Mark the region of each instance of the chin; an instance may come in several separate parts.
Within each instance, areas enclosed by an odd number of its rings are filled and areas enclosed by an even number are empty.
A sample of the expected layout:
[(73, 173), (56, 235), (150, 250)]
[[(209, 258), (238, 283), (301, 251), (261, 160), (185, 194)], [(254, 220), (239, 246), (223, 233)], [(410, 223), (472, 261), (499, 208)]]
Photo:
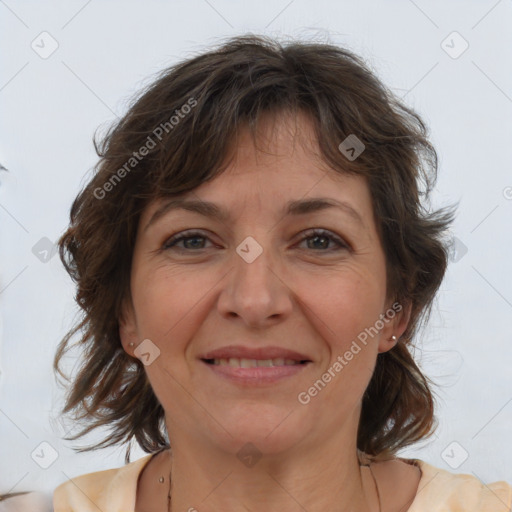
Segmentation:
[(225, 450), (236, 454), (246, 445), (251, 444), (264, 455), (274, 455), (285, 451), (301, 441), (306, 434), (306, 421), (301, 421), (298, 414), (290, 414), (290, 408), (258, 404), (249, 406), (234, 408), (222, 416), (222, 424), (229, 434), (223, 431), (221, 438), (211, 440), (220, 444)]

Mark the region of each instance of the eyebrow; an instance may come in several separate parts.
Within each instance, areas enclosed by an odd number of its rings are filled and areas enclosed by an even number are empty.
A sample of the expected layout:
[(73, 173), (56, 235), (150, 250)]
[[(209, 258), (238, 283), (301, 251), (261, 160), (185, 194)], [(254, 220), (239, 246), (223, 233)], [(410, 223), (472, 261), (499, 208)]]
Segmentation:
[[(229, 212), (213, 202), (180, 198), (174, 198), (167, 201), (156, 210), (143, 230), (146, 231), (153, 224), (169, 212), (180, 209), (194, 212), (206, 217), (216, 219), (222, 222), (228, 221), (230, 217)], [(360, 214), (348, 203), (344, 201), (340, 201), (330, 198), (310, 198), (306, 199), (294, 200), (288, 202), (285, 206), (284, 211), (286, 215), (298, 216), (317, 212), (332, 208), (336, 208), (343, 211), (364, 227), (366, 226)]]

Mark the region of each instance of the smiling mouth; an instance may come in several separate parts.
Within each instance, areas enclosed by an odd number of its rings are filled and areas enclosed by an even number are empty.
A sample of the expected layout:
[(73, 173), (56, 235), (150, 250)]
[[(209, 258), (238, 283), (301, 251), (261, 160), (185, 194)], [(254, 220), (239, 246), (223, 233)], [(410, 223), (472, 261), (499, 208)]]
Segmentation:
[(290, 359), (281, 358), (267, 359), (258, 359), (236, 358), (222, 358), (218, 359), (202, 359), (205, 363), (216, 366), (227, 366), (235, 368), (246, 368), (269, 367), (295, 366), (300, 365), (304, 365), (310, 362), (309, 360), (301, 360), (301, 361)]

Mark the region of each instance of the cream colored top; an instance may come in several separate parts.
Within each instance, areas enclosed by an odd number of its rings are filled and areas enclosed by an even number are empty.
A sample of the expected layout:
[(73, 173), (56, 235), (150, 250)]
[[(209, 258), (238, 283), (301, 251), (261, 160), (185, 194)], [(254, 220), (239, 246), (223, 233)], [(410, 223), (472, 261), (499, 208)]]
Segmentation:
[[(467, 474), (454, 474), (426, 463), (418, 459), (400, 459), (420, 467), (422, 474), (416, 496), (409, 508), (406, 512), (511, 512), (512, 502), (512, 486), (503, 481), (483, 485), (478, 478)], [(82, 475), (71, 479), (57, 487), (53, 495), (54, 512), (96, 512), (100, 510), (106, 512), (134, 512), (138, 478), (144, 467), (153, 455), (148, 455), (120, 468), (108, 470)]]
[(29, 492), (26, 494), (22, 494), (6, 498), (0, 495), (0, 512), (52, 512), (52, 504), (51, 495), (37, 491), (33, 492)]

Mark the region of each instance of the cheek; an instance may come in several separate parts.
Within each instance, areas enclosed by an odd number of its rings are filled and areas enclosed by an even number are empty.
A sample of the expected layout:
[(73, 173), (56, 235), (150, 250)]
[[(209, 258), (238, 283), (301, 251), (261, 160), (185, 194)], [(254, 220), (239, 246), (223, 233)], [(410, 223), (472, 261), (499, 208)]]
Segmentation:
[(337, 347), (341, 350), (363, 330), (375, 324), (385, 304), (385, 283), (379, 275), (362, 268), (348, 267), (336, 272), (331, 272), (323, 278), (317, 275), (314, 279), (301, 280), (301, 296), (307, 307), (317, 318), (317, 323), (324, 324), (323, 330), (332, 347)]
[(379, 318), (385, 303), (385, 280), (378, 274), (365, 267), (348, 266), (337, 272), (330, 272), (328, 278), (307, 279), (300, 282), (301, 295), (305, 300), (306, 306), (303, 310), (308, 311), (309, 321), (322, 338), (326, 352), (318, 371), (317, 378), (328, 382), (321, 401), (326, 407), (331, 405), (339, 410), (348, 410), (354, 407), (363, 394), (371, 378), (376, 360), (379, 335), (372, 331), (373, 336), (367, 334)]
[(137, 325), (140, 335), (161, 342), (170, 339), (179, 339), (175, 332), (180, 330), (183, 321), (190, 314), (194, 307), (204, 296), (209, 287), (204, 281), (200, 287), (197, 276), (190, 272), (186, 273), (164, 266), (155, 268), (151, 268), (148, 272), (141, 272), (132, 276), (132, 288), (135, 310), (137, 314)]
[[(159, 348), (159, 355), (145, 370), (154, 393), (167, 411), (178, 405), (182, 407), (189, 406), (181, 384), (189, 379), (190, 367), (184, 355), (190, 339), (192, 339), (197, 328), (198, 320), (194, 313), (210, 286), (198, 286), (198, 274), (178, 272), (174, 269), (162, 266), (146, 272), (140, 272), (132, 276), (132, 287), (134, 306), (137, 313), (137, 330), (140, 339), (149, 339)], [(174, 402), (169, 404), (170, 396)]]

